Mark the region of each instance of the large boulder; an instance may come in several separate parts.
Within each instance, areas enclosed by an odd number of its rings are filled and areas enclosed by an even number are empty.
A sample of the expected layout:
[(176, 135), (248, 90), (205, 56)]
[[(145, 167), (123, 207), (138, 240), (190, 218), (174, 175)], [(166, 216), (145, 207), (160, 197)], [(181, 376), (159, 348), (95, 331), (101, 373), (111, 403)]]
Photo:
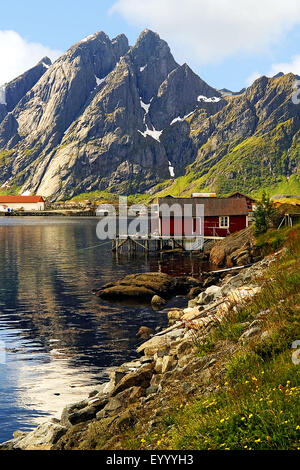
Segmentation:
[(48, 450), (67, 432), (67, 428), (59, 424), (49, 421), (51, 422), (46, 422), (40, 425), (34, 430), (30, 432), (23, 434), (19, 437), (5, 443), (1, 444), (0, 449), (5, 450)]
[(158, 352), (164, 350), (170, 346), (174, 342), (183, 336), (185, 331), (182, 327), (171, 331), (163, 335), (153, 337), (148, 341), (142, 344), (137, 350), (140, 354), (143, 354), (148, 357), (154, 356)]
[(229, 267), (246, 265), (252, 263), (253, 259), (257, 260), (258, 250), (255, 244), (255, 240), (253, 228), (250, 227), (246, 229), (231, 235), (219, 242), (215, 244), (210, 253), (210, 262), (217, 266), (227, 266)]
[(150, 301), (155, 295), (171, 297), (174, 287), (174, 281), (172, 277), (166, 274), (158, 273), (145, 273), (139, 274), (129, 275), (122, 279), (113, 283), (107, 284), (95, 294), (102, 298), (109, 300), (119, 300), (134, 299)]
[(122, 301), (132, 299), (149, 302), (156, 296), (165, 299), (171, 298), (174, 295), (187, 294), (191, 288), (200, 283), (196, 279), (187, 277), (183, 278), (173, 278), (173, 277), (163, 273), (143, 273), (139, 274), (129, 275), (122, 279), (115, 282), (104, 285), (100, 290), (96, 292), (96, 295), (106, 300), (117, 301)]
[(124, 376), (116, 386), (111, 396), (115, 396), (123, 391), (133, 387), (137, 387), (148, 388), (153, 374), (153, 364), (147, 364), (140, 368), (135, 371), (131, 372)]
[(150, 337), (154, 335), (154, 331), (150, 328), (145, 326), (142, 326), (139, 330), (136, 336), (139, 338), (146, 340), (150, 339)]
[(167, 301), (161, 297), (157, 295), (155, 295), (151, 300), (151, 304), (152, 306), (155, 310), (160, 309), (166, 305), (167, 303)]

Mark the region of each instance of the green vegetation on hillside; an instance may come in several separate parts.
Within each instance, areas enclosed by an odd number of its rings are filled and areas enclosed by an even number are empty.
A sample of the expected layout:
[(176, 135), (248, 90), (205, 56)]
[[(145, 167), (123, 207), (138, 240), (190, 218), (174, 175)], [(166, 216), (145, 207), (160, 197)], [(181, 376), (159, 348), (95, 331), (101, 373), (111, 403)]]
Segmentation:
[[(212, 333), (214, 345), (218, 341), (235, 342), (241, 333), (241, 325), (246, 321), (251, 321), (262, 311), (269, 311), (265, 329), (267, 339), (263, 341), (254, 340), (226, 360), (226, 382), (218, 385), (220, 391), (208, 397), (201, 397), (182, 408), (173, 411), (172, 426), (166, 426), (165, 431), (166, 436), (161, 445), (162, 448), (183, 449), (300, 449), (300, 366), (293, 363), (291, 346), (300, 336), (300, 229), (284, 229), (281, 233), (281, 241), (274, 244), (274, 236), (280, 232), (271, 231), (259, 238), (257, 243), (277, 249), (286, 242), (286, 253), (269, 271), (261, 293), (245, 308), (231, 317), (219, 330)], [(239, 330), (237, 335), (232, 334), (234, 330)]]
[[(201, 192), (212, 191), (222, 195), (228, 195), (234, 192), (239, 191), (260, 197), (264, 189), (271, 195), (283, 193), (290, 194), (300, 194), (300, 176), (299, 172), (300, 152), (300, 141), (299, 136), (295, 137), (293, 143), (290, 141), (294, 131), (294, 120), (290, 119), (277, 125), (263, 134), (261, 129), (253, 136), (247, 138), (238, 144), (231, 143), (231, 149), (220, 158), (216, 155), (210, 158), (202, 156), (193, 164), (187, 167), (185, 175), (177, 178), (174, 182), (165, 183), (163, 190), (158, 185), (157, 192), (162, 195), (171, 194), (175, 196), (185, 196), (193, 192)], [(210, 139), (199, 151), (197, 155), (206, 155), (206, 151), (212, 153)], [(287, 162), (292, 163), (296, 168), (295, 173), (288, 178), (285, 176), (287, 171)], [(218, 149), (220, 155), (222, 149)]]
[[(90, 192), (82, 193), (72, 198), (69, 202), (83, 202), (87, 201), (89, 202), (93, 202), (97, 204), (117, 204), (119, 201), (119, 194), (109, 192), (105, 191), (100, 191), (96, 190)], [(133, 204), (148, 204), (153, 198), (153, 196), (146, 194), (134, 194), (128, 196), (128, 204), (132, 205)]]
[[(229, 318), (223, 323), (211, 331), (204, 344), (200, 342), (197, 353), (201, 357), (215, 353), (221, 358), (224, 373), (211, 378), (209, 383), (211, 391), (188, 400), (180, 394), (173, 394), (168, 412), (158, 413), (160, 424), (153, 430), (149, 431), (146, 420), (134, 428), (128, 427), (117, 437), (121, 449), (226, 450), (300, 450), (300, 366), (292, 346), (295, 341), (300, 339), (300, 226), (290, 229), (272, 230), (260, 236), (257, 240), (257, 244), (264, 247), (266, 253), (283, 248), (281, 256), (269, 267), (262, 280), (262, 290), (247, 305), (240, 309), (233, 309)], [(244, 343), (238, 341), (241, 334), (259, 315), (264, 319), (262, 334)], [(97, 433), (97, 424), (90, 428), (88, 439), (93, 439), (93, 447), (102, 448), (106, 442), (105, 435)], [(84, 446), (90, 446), (91, 442), (86, 441)]]

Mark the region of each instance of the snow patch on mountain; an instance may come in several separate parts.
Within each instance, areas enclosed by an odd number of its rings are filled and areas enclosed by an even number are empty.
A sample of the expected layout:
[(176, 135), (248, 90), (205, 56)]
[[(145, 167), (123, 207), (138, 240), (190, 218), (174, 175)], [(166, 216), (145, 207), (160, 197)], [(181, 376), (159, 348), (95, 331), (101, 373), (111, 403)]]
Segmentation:
[(149, 112), (149, 111), (151, 105), (151, 103), (152, 99), (149, 104), (145, 104), (142, 100), (142, 98), (140, 98), (140, 102), (142, 109), (144, 109), (146, 116)]
[(148, 136), (149, 136), (158, 141), (159, 142), (160, 142), (160, 138), (163, 131), (157, 131), (154, 127), (152, 128), (154, 129), (150, 130), (147, 124), (146, 126), (146, 130), (147, 131), (143, 132), (139, 130), (138, 131), (142, 136), (146, 138)]
[(175, 171), (174, 167), (173, 167), (171, 162), (169, 160), (168, 164), (169, 162), (169, 168), (170, 176), (173, 178), (175, 178)]
[(4, 105), (8, 104), (6, 102), (6, 87), (4, 86), (0, 86), (0, 104)]
[(105, 83), (106, 78), (107, 77), (105, 77), (101, 79), (99, 78), (95, 75), (96, 83), (97, 87), (103, 83), (104, 81)]
[(160, 142), (160, 137), (163, 131), (157, 131), (152, 125), (152, 130), (150, 130), (146, 122), (146, 116), (148, 115), (151, 104), (151, 103), (153, 99), (152, 97), (149, 103), (149, 104), (144, 103), (141, 97), (140, 98), (140, 103), (141, 107), (144, 111), (145, 112), (143, 122), (146, 127), (146, 131), (144, 132), (143, 132), (139, 130), (137, 131), (144, 137), (150, 136), (151, 137), (159, 142)]
[(172, 122), (170, 124), (171, 126), (177, 122), (182, 122), (190, 116), (195, 112), (195, 110), (186, 115), (182, 118), (179, 116), (172, 120)]
[(208, 102), (206, 103), (212, 102), (210, 103), (215, 102), (215, 103), (221, 101), (221, 98), (219, 97), (215, 97), (209, 98), (205, 96), (201, 95), (199, 97), (198, 95), (197, 101), (200, 102)]
[(82, 40), (78, 43), (81, 43), (88, 42), (90, 40), (96, 37), (97, 35), (97, 33), (90, 35), (86, 37)]

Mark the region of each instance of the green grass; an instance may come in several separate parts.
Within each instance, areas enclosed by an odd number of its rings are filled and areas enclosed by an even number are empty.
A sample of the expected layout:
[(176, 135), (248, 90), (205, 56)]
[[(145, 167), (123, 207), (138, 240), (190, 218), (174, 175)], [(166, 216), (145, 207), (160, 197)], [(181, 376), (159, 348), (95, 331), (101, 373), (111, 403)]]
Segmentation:
[(77, 202), (86, 201), (101, 201), (114, 202), (114, 203), (118, 202), (118, 195), (104, 191), (94, 190), (96, 191), (84, 192), (86, 193), (81, 193), (72, 198), (71, 201)]
[[(275, 243), (276, 247), (284, 245), (286, 251), (278, 261), (271, 266), (264, 277), (262, 290), (246, 306), (232, 310), (227, 321), (212, 331), (204, 343), (198, 345), (197, 355), (202, 357), (212, 353), (215, 349), (220, 352), (224, 344), (235, 344), (236, 352), (225, 357), (225, 373), (220, 380), (212, 378), (211, 385), (215, 387), (215, 392), (196, 398), (183, 405), (180, 394), (170, 405), (168, 413), (164, 415), (160, 426), (155, 432), (136, 438), (124, 439), (122, 448), (132, 448), (188, 450), (300, 450), (300, 366), (293, 363), (291, 346), (294, 341), (300, 338), (300, 228), (291, 229), (283, 229), (275, 239), (280, 239), (280, 243)], [(259, 313), (267, 310), (268, 313), (262, 330), (269, 333), (263, 338), (250, 339), (246, 344), (236, 343), (244, 330), (244, 321), (252, 322)], [(259, 238), (258, 243), (273, 251), (275, 232), (271, 231)]]
[[(163, 190), (157, 186), (157, 192), (161, 195), (171, 194), (175, 196), (182, 196), (194, 192), (214, 191), (221, 195), (229, 195), (236, 191), (240, 191), (259, 198), (265, 189), (271, 196), (277, 194), (300, 194), (299, 158), (300, 154), (300, 137), (296, 133), (291, 145), (291, 140), (295, 130), (295, 125), (293, 119), (276, 124), (276, 127), (265, 132), (261, 128), (255, 135), (236, 142), (228, 142), (214, 150), (214, 140), (209, 140), (199, 149), (197, 161), (186, 168), (186, 174), (173, 181), (164, 181)], [(296, 168), (296, 172), (287, 179), (286, 175), (286, 163), (288, 157), (291, 164)], [(197, 129), (192, 132), (197, 134)]]
[(257, 450), (298, 449), (300, 442), (299, 416), (300, 412), (300, 368), (291, 362), (290, 353), (285, 353), (267, 364), (246, 356), (233, 359), (228, 365), (227, 373), (229, 377), (226, 390), (206, 398), (200, 398), (184, 408), (175, 413), (175, 428), (169, 432), (164, 440), (162, 447), (182, 450), (223, 450)]
[[(269, 269), (262, 291), (246, 307), (232, 315), (230, 320), (213, 332), (208, 340), (210, 353), (213, 349), (212, 345), (221, 340), (225, 340), (235, 342), (242, 330), (240, 322), (254, 319), (260, 311), (270, 310), (264, 327), (269, 333), (265, 340), (253, 340), (226, 361), (225, 391), (211, 395), (209, 399), (201, 397), (187, 406), (182, 410), (174, 412), (175, 427), (168, 432), (163, 447), (182, 450), (193, 449), (295, 449), (300, 448), (300, 366), (293, 364), (291, 346), (300, 336), (300, 228), (294, 228), (280, 232), (280, 244), (286, 244), (287, 250), (283, 257)], [(274, 233), (272, 231), (260, 238), (259, 243), (273, 245)]]
[[(92, 202), (103, 203), (108, 203), (115, 204), (119, 202), (119, 197), (120, 195), (115, 193), (111, 193), (107, 191), (102, 191), (96, 190), (89, 192), (81, 193), (71, 199), (71, 201), (78, 202), (88, 201)], [(134, 194), (128, 196), (128, 204), (132, 205), (133, 204), (144, 204), (146, 205), (150, 203), (153, 198), (153, 196), (146, 194)]]

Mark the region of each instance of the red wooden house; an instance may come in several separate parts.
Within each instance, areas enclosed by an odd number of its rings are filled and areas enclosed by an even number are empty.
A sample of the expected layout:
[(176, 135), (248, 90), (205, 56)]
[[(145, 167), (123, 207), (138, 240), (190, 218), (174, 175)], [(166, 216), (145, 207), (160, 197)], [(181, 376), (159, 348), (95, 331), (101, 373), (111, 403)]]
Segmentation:
[[(159, 214), (159, 235), (165, 237), (187, 236), (225, 237), (230, 234), (242, 230), (248, 226), (248, 210), (246, 198), (175, 198), (170, 196), (163, 198), (158, 198)], [(202, 225), (200, 224), (201, 214), (201, 207), (204, 211), (204, 221)], [(201, 229), (203, 226), (204, 234)]]
[(248, 209), (249, 212), (253, 212), (253, 207), (257, 202), (256, 200), (250, 197), (239, 192), (237, 192), (228, 197), (230, 198), (228, 199), (233, 198), (237, 199), (241, 198), (245, 198), (247, 203)]

